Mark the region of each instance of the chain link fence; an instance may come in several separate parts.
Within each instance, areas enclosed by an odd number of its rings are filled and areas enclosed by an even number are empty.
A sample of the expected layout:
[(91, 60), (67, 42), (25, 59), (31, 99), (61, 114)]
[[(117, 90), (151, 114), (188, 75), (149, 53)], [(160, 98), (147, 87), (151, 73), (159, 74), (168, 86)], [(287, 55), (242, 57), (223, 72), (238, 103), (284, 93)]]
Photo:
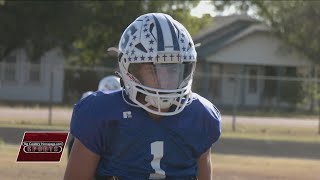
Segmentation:
[[(269, 76), (259, 75), (253, 72), (245, 75), (241, 74), (221, 73), (210, 73), (196, 72), (194, 76), (193, 87), (193, 91), (208, 99), (212, 102), (221, 110), (224, 120), (233, 131), (240, 130), (246, 126), (261, 126), (262, 130), (268, 126), (278, 126), (284, 123), (295, 129), (303, 125), (298, 121), (303, 121), (307, 130), (311, 129), (320, 133), (320, 120), (318, 123), (319, 111), (319, 93), (320, 95), (319, 81), (316, 77), (312, 78), (295, 76)], [(117, 70), (113, 68), (93, 67), (69, 66), (62, 67), (60, 66), (45, 68), (40, 64), (26, 64), (23, 71), (18, 71), (17, 66), (13, 63), (0, 63), (0, 97), (2, 100), (0, 111), (2, 122), (30, 124), (28, 123), (41, 124), (68, 124), (70, 121), (73, 104), (75, 104), (86, 91), (97, 91), (99, 81), (104, 77), (113, 74)], [(273, 116), (266, 120), (265, 116)], [(292, 120), (290, 123), (284, 120)]]
[(320, 134), (320, 107), (319, 109), (320, 80), (316, 77), (288, 76), (271, 76), (259, 75), (254, 73), (250, 74), (210, 73), (197, 72), (194, 78), (194, 91), (198, 92), (216, 105), (222, 112), (225, 115), (223, 120), (229, 124), (228, 128), (233, 131), (239, 130), (254, 129), (262, 131), (269, 131), (285, 125), (287, 129), (282, 128), (283, 131), (289, 132), (299, 129), (307, 133), (311, 132)]

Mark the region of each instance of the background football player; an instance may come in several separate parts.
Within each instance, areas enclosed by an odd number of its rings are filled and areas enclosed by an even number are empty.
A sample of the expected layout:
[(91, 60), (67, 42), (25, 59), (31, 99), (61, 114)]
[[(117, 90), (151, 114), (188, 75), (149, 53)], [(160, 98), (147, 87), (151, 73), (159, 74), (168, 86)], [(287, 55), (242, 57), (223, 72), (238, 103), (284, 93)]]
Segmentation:
[(197, 55), (192, 38), (184, 26), (170, 16), (162, 13), (150, 13), (139, 17), (127, 27), (120, 40), (118, 49), (113, 48), (118, 54), (120, 74), (124, 84), (123, 90), (111, 93), (97, 93), (89, 96), (75, 105), (71, 123), (71, 132), (76, 138), (65, 173), (65, 179), (111, 179), (132, 180), (155, 179), (189, 180), (193, 179), (208, 180), (212, 179), (211, 154), (211, 147), (219, 138), (221, 131), (221, 116), (213, 104), (199, 95), (191, 91), (192, 81), (196, 63)]
[[(105, 77), (99, 81), (98, 90), (99, 91), (106, 91), (104, 92), (119, 90), (121, 89), (120, 80), (120, 78), (119, 77), (110, 75)], [(69, 136), (68, 151), (68, 156), (70, 156), (71, 150), (74, 142), (74, 138), (71, 133), (71, 135)], [(92, 94), (93, 93), (95, 93), (92, 91), (88, 91), (84, 93), (83, 92), (81, 99), (83, 99)]]

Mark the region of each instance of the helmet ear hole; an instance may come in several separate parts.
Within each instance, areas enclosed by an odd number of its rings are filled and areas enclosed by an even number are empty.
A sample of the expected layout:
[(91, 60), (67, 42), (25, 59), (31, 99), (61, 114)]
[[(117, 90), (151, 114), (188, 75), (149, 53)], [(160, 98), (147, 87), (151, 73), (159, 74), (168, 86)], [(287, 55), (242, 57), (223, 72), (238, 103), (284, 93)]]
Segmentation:
[(124, 87), (124, 83), (122, 78), (120, 78), (120, 87)]
[(121, 52), (118, 57), (118, 62), (120, 62), (123, 55), (123, 53)]

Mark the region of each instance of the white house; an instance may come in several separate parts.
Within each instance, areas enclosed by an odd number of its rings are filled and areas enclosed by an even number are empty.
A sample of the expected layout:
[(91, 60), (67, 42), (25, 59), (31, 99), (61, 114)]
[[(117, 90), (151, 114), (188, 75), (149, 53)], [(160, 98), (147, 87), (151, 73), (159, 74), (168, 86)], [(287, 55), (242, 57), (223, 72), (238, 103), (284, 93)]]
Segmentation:
[(29, 60), (25, 50), (23, 49), (17, 49), (10, 53), (7, 57), (0, 61), (0, 101), (13, 101), (36, 102), (62, 102), (63, 98), (63, 87), (64, 73), (63, 64), (65, 59), (61, 49), (59, 48), (53, 48), (47, 52), (41, 57), (39, 61), (34, 62)]
[(194, 37), (195, 44), (201, 44), (197, 49), (198, 57), (197, 71), (205, 74), (196, 76), (195, 87), (205, 96), (217, 104), (229, 106), (236, 104), (249, 107), (282, 105), (286, 103), (281, 102), (281, 89), (285, 81), (273, 81), (258, 77), (266, 77), (275, 76), (279, 77), (290, 76), (300, 74), (308, 75), (311, 71), (313, 64), (305, 57), (300, 53), (287, 47), (267, 26), (252, 18), (244, 15), (232, 15), (230, 16), (219, 16), (214, 18), (214, 25), (202, 30), (199, 34)]

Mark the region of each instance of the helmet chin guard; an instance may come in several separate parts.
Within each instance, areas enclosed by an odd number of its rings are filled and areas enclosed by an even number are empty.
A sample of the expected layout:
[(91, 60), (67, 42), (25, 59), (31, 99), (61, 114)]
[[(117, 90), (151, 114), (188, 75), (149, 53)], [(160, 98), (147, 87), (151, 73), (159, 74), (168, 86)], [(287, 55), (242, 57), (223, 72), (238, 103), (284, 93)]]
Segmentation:
[[(192, 93), (190, 89), (191, 85), (184, 88), (177, 90), (163, 90), (151, 88), (133, 82), (132, 87), (133, 87), (133, 91), (132, 96), (134, 97), (129, 98), (135, 103), (147, 111), (151, 113), (163, 116), (168, 116), (177, 114), (181, 112), (185, 107), (187, 105), (191, 103), (192, 99), (191, 97)], [(143, 102), (137, 97), (139, 93), (144, 96), (144, 100)], [(167, 110), (172, 107), (172, 110), (170, 111)]]
[(122, 36), (119, 43), (119, 70), (124, 83), (124, 88), (130, 100), (140, 107), (151, 113), (163, 116), (168, 116), (180, 113), (186, 106), (192, 102), (191, 93), (192, 80), (195, 67), (196, 59), (197, 55), (194, 44), (190, 35), (185, 27), (168, 15), (160, 13), (150, 13), (139, 17), (127, 27)]

